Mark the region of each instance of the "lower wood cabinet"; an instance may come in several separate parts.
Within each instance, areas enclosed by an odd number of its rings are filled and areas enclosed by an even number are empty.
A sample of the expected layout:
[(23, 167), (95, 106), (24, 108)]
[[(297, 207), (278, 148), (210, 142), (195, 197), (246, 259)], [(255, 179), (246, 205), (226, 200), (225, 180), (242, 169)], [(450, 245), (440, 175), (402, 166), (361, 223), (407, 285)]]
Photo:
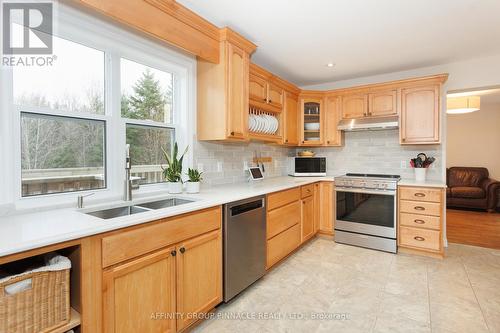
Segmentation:
[(400, 252), (408, 252), (436, 257), (442, 257), (444, 253), (443, 242), (442, 223), (442, 219), (444, 207), (444, 189), (435, 188), (400, 186), (398, 189), (398, 246)]
[(320, 182), (319, 186), (319, 233), (332, 236), (334, 233), (334, 226), (335, 202), (334, 198), (335, 198), (334, 186), (333, 182)]
[(312, 195), (302, 199), (301, 232), (301, 242), (304, 242), (310, 238), (314, 235), (314, 219), (315, 215), (314, 212), (315, 208), (314, 197)]
[[(176, 332), (176, 272), (175, 247), (170, 247), (103, 271), (103, 288), (104, 292), (103, 306), (104, 332), (130, 333), (143, 332)], [(154, 314), (162, 314), (171, 315), (171, 318), (160, 318), (156, 320), (151, 319)]]
[[(167, 244), (161, 249), (132, 258), (106, 268), (102, 271), (103, 305), (103, 331), (109, 333), (129, 333), (144, 332), (155, 333), (176, 332), (185, 329), (198, 319), (193, 314), (208, 312), (222, 301), (222, 256), (221, 209), (218, 207), (179, 217), (152, 225), (155, 226), (176, 222), (185, 218), (187, 224), (199, 215), (206, 219), (200, 223), (211, 225), (216, 222), (217, 229), (194, 236), (171, 245)], [(130, 233), (130, 237), (143, 235), (142, 228), (151, 228), (151, 225), (124, 232)], [(179, 229), (168, 236), (174, 239), (185, 232), (180, 224)], [(142, 239), (143, 243), (152, 242), (155, 237), (165, 237), (165, 235), (154, 235), (150, 234), (147, 239)]]
[(267, 253), (266, 268), (269, 268), (284, 258), (293, 251), (300, 245), (301, 241), (301, 232), (299, 223), (295, 225), (286, 230), (272, 238), (267, 241)]

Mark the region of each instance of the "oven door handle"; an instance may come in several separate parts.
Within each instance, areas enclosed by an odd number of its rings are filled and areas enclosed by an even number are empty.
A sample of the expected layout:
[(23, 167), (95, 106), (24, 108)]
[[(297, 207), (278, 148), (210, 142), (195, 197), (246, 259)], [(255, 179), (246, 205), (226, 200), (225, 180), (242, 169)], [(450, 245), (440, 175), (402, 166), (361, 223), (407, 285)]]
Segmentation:
[(386, 190), (369, 190), (365, 189), (349, 188), (341, 188), (337, 187), (336, 186), (335, 191), (339, 192), (343, 192), (360, 193), (385, 195), (394, 196), (396, 195), (396, 191)]

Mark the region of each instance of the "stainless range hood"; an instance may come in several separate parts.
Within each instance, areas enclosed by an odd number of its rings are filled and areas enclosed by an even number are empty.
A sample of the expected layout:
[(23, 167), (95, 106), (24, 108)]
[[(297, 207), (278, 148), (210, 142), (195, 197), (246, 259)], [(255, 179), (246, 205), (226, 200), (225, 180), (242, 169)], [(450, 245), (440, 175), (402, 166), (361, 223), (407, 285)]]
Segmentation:
[(338, 126), (338, 130), (349, 131), (379, 130), (396, 129), (399, 127), (399, 120), (398, 116), (386, 116), (384, 117), (365, 118), (355, 119), (343, 119), (339, 121)]

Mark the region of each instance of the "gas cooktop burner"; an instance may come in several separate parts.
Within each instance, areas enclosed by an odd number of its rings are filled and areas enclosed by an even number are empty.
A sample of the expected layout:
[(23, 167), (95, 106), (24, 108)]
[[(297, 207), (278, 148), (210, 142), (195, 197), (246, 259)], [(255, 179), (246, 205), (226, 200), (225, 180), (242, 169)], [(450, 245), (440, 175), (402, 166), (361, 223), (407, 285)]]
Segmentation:
[(396, 175), (378, 174), (371, 174), (353, 173), (348, 173), (344, 176), (351, 177), (361, 177), (378, 178), (382, 178), (399, 179), (400, 177), (400, 175)]

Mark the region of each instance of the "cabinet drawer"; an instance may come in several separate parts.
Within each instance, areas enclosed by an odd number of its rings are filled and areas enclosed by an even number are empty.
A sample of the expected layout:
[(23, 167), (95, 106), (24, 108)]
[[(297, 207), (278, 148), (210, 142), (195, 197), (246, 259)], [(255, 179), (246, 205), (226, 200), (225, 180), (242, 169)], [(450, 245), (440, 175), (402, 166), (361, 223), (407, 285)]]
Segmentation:
[(437, 251), (441, 250), (440, 249), (440, 239), (441, 235), (440, 231), (407, 227), (400, 227), (400, 246), (408, 246)]
[(404, 213), (409, 213), (427, 215), (437, 216), (441, 216), (441, 204), (439, 203), (414, 201), (400, 200), (400, 211)]
[(313, 195), (314, 186), (313, 184), (309, 184), (301, 187), (301, 198), (304, 198)]
[(400, 199), (405, 200), (410, 200), (430, 202), (441, 202), (441, 189), (434, 188), (414, 187), (400, 187), (399, 191), (400, 195)]
[(294, 202), (273, 210), (268, 213), (267, 220), (267, 240), (273, 237), (294, 225), (300, 222), (301, 214), (301, 210), (300, 201), (296, 201)]
[(414, 214), (404, 213), (400, 213), (400, 225), (404, 226), (424, 228), (427, 229), (441, 230), (441, 218), (436, 216), (430, 216)]
[(300, 200), (300, 187), (296, 187), (291, 189), (278, 192), (272, 193), (267, 196), (267, 200), (268, 210), (271, 210), (287, 204), (296, 201)]
[(221, 206), (162, 220), (158, 223), (135, 228), (133, 230), (117, 231), (110, 235), (102, 238), (102, 259), (103, 267), (107, 267), (115, 264), (178, 242), (220, 228), (222, 219)]
[(267, 241), (267, 269), (273, 265), (280, 260), (286, 256), (300, 245), (300, 227), (298, 223), (290, 228)]

